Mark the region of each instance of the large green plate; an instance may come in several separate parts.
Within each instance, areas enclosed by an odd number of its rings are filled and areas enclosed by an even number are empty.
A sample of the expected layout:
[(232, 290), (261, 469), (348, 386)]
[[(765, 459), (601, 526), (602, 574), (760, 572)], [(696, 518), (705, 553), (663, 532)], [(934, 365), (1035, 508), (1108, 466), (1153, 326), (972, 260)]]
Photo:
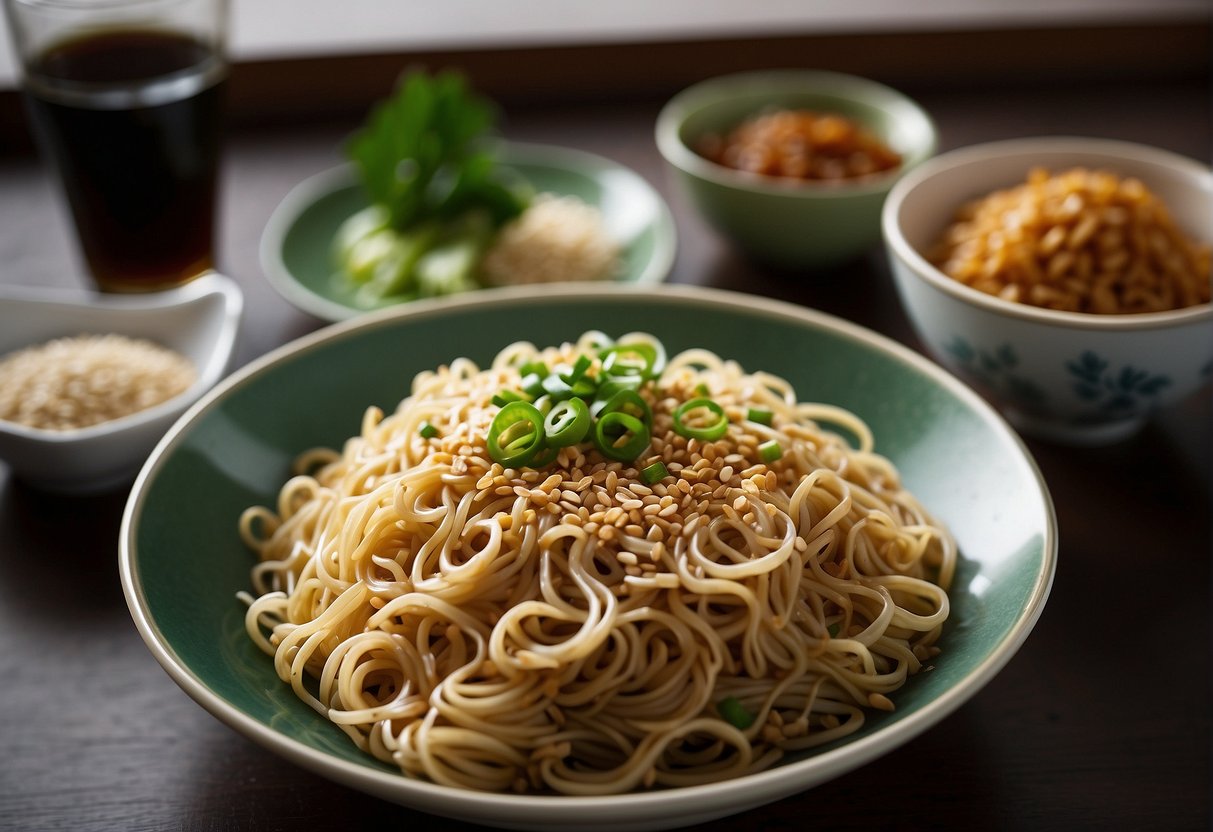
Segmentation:
[[(976, 693), (1017, 651), (1042, 611), (1055, 568), (1056, 530), (1051, 501), (1034, 462), (1000, 417), (960, 383), (918, 355), (863, 328), (805, 309), (734, 294), (674, 286), (649, 289), (566, 287), (540, 290), (488, 290), (445, 302), (417, 302), (322, 330), (266, 356), (222, 383), (169, 430), (141, 473), (128, 504), (121, 536), (121, 577), (136, 624), (155, 656), (185, 691), (227, 724), (297, 763), (345, 784), (427, 812), (496, 825), (532, 829), (668, 828), (729, 814), (805, 789), (868, 762), (930, 727)], [(246, 588), (253, 557), (237, 538), (237, 518), (249, 504), (271, 504), (295, 454), (314, 445), (336, 446), (358, 430), (366, 406), (395, 407), (415, 373), (465, 355), (482, 362), (522, 335), (542, 346), (572, 339), (587, 329), (652, 331), (673, 351), (698, 345), (790, 379), (802, 400), (824, 400), (853, 410), (872, 426), (879, 450), (898, 465), (908, 486), (955, 531), (964, 557), (936, 669), (913, 678), (898, 695), (896, 713), (873, 715), (862, 731), (830, 747), (791, 758), (774, 769), (720, 784), (604, 798), (482, 794), (446, 788), (402, 776), (357, 751), (344, 735), (296, 699), (245, 635), (237, 591)]]
[[(672, 268), (676, 246), (676, 229), (668, 207), (654, 188), (635, 172), (601, 156), (574, 149), (525, 143), (501, 142), (498, 154), (500, 161), (538, 191), (573, 196), (600, 209), (608, 233), (622, 245), (622, 267), (615, 282), (642, 285), (663, 282)], [(343, 165), (313, 176), (295, 187), (273, 213), (262, 235), (260, 256), (263, 269), (272, 286), (292, 304), (327, 321), (341, 321), (369, 311), (356, 301), (354, 287), (334, 272), (332, 250), (334, 236), (343, 222), (368, 204), (351, 166)]]

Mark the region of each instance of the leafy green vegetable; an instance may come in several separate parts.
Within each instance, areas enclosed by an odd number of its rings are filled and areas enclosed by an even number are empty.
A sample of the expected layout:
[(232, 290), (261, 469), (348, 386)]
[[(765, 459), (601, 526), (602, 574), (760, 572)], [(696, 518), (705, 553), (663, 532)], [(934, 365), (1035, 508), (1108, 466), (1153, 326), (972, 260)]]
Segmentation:
[(404, 75), (394, 95), (376, 107), (346, 147), (371, 206), (346, 220), (334, 239), (334, 256), (344, 277), (358, 286), (356, 301), (367, 308), (395, 300), (451, 294), (477, 287), (475, 274), (481, 258), (499, 227), (526, 209), (530, 191), (498, 164), (484, 141), (494, 126), (494, 105), (470, 91), (461, 75), (449, 71), (431, 75), (419, 70)]
[(474, 207), (486, 210), (496, 226), (521, 213), (527, 201), (517, 185), (509, 182), (482, 141), (494, 126), (495, 112), (491, 103), (470, 91), (461, 75), (448, 71), (430, 75), (420, 70), (405, 74), (394, 96), (375, 107), (363, 128), (352, 137), (345, 151), (358, 170), (363, 187), (371, 201), (387, 211), (387, 225), (400, 231), (426, 219), (449, 220)]

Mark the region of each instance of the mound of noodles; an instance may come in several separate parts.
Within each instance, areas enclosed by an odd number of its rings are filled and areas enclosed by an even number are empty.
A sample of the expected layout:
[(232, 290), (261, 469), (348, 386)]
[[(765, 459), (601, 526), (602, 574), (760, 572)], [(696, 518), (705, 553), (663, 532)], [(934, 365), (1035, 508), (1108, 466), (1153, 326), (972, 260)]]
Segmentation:
[[(652, 443), (632, 464), (609, 460), (587, 446), (566, 448), (543, 470), (501, 468), (485, 451), (495, 392), (519, 386), (519, 365), (540, 358), (552, 366), (592, 353), (602, 334), (586, 333), (578, 343), (539, 350), (528, 344), (511, 345), (483, 370), (465, 358), (415, 378), (411, 393), (390, 416), (372, 407), (344, 449), (306, 451), (273, 508), (250, 507), (241, 519), (241, 536), (258, 553), (246, 621), (249, 633), (301, 699), (344, 730), (361, 748), (407, 773), (449, 786), (586, 795), (704, 783), (762, 770), (790, 751), (828, 743), (859, 729), (869, 708), (892, 710), (891, 694), (931, 662), (949, 607), (946, 591), (957, 559), (954, 542), (902, 486), (891, 462), (873, 453), (871, 433), (854, 415), (826, 405), (799, 403), (787, 382), (701, 350), (682, 352), (643, 393), (653, 410)], [(729, 415), (728, 432), (716, 442), (687, 439), (672, 430), (672, 412), (705, 390)], [(648, 486), (639, 471), (660, 459), (671, 475)], [(774, 438), (784, 451), (778, 461), (763, 463), (758, 446)], [(746, 418), (753, 406), (774, 412), (770, 426)], [(855, 450), (826, 423), (859, 437)], [(431, 439), (421, 435), (424, 421), (438, 429)]]

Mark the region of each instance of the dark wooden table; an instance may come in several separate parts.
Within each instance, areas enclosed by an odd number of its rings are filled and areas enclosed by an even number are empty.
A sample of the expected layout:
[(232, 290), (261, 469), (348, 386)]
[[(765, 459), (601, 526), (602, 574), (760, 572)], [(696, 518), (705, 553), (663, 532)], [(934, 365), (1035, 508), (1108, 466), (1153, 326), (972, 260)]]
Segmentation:
[[(1028, 441), (1053, 493), (1060, 524), (1060, 560), (1052, 597), (1035, 631), (1007, 668), (971, 701), (923, 736), (858, 771), (771, 806), (701, 827), (710, 830), (875, 829), (1188, 830), (1208, 828), (1210, 804), (1210, 399), (1207, 391), (1159, 415), (1141, 434), (1116, 447), (1075, 449)], [(309, 774), (252, 744), (208, 715), (172, 683), (146, 650), (130, 620), (117, 579), (116, 542), (124, 492), (87, 499), (51, 499), (17, 483), (0, 467), (0, 829), (472, 829), (367, 797)], [(658, 101), (508, 111), (505, 132), (511, 138), (574, 146), (609, 156), (642, 173), (670, 198), (681, 237), (672, 281), (748, 291), (826, 310), (918, 346), (898, 305), (881, 252), (834, 274), (813, 276), (770, 272), (743, 261), (671, 193), (651, 136)], [(1209, 83), (1197, 81), (969, 91), (911, 90), (937, 117), (944, 148), (1021, 135), (1084, 134), (1142, 141), (1206, 160), (1211, 147)], [(239, 364), (322, 325), (279, 298), (263, 278), (256, 258), (259, 235), (270, 212), (295, 182), (338, 161), (337, 147), (350, 122), (240, 130), (229, 139), (224, 178), (221, 268), (242, 282), (247, 302)], [(81, 286), (68, 227), (49, 179), (32, 157), (0, 157), (0, 282)]]

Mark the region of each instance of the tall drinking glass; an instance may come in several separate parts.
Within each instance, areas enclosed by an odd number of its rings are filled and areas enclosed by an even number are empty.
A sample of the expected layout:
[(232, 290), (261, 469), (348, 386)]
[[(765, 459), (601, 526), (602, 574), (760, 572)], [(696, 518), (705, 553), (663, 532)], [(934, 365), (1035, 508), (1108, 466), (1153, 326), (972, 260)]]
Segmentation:
[(131, 292), (156, 290), (183, 283), (209, 270), (213, 265), (217, 174), (221, 127), (222, 91), (228, 70), (224, 52), (228, 15), (228, 0), (4, 0), (22, 77), (22, 86), (39, 145), (61, 179), (85, 261), (98, 287), (104, 291)]

